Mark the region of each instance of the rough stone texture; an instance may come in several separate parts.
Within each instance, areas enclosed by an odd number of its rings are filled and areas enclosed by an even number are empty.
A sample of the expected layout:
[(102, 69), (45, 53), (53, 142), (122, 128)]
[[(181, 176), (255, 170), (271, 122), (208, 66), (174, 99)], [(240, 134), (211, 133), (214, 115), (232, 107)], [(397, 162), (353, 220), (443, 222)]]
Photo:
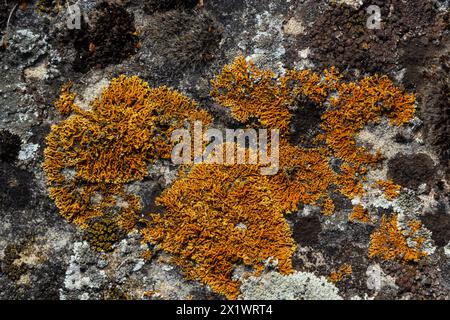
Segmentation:
[(252, 277), (243, 282), (241, 289), (242, 293), (240, 299), (257, 300), (338, 300), (343, 299), (339, 296), (337, 288), (323, 277), (318, 277), (313, 274), (302, 272), (296, 272), (287, 276), (283, 276), (275, 272), (270, 272), (259, 277)]
[[(213, 115), (218, 125), (232, 127), (238, 125), (223, 108), (213, 103), (209, 95), (211, 77), (240, 54), (251, 57), (257, 65), (283, 74), (285, 67), (322, 69), (336, 65), (348, 79), (375, 72), (387, 73), (400, 86), (417, 93), (417, 118), (406, 127), (393, 129), (384, 124), (364, 129), (357, 138), (359, 144), (381, 149), (386, 158), (380, 168), (370, 173), (365, 188), (376, 180), (390, 177), (402, 186), (401, 197), (388, 202), (380, 191), (368, 191), (365, 198), (355, 200), (379, 215), (371, 217), (377, 222), (381, 213), (400, 212), (404, 217), (420, 219), (431, 233), (430, 254), (424, 262), (409, 265), (368, 259), (367, 248), (374, 224), (361, 224), (348, 221), (351, 203), (341, 200), (333, 217), (323, 217), (316, 208), (304, 206), (287, 218), (298, 246), (294, 257), (295, 273), (285, 277), (271, 270), (244, 281), (241, 298), (282, 299), (450, 299), (449, 170), (449, 16), (448, 1), (429, 0), (349, 1), (303, 0), (279, 1), (257, 0), (205, 0), (203, 8), (196, 8), (188, 1), (166, 1), (167, 6), (160, 6), (158, 1), (110, 1), (108, 5), (88, 0), (81, 2), (81, 11), (88, 19), (83, 18), (81, 30), (68, 30), (66, 9), (37, 10), (34, 2), (14, 12), (9, 27), (8, 46), (0, 50), (0, 299), (184, 299), (222, 299), (206, 286), (183, 278), (182, 272), (162, 253), (148, 261), (143, 258), (144, 251), (153, 249), (142, 243), (137, 232), (119, 238), (110, 252), (99, 252), (89, 245), (83, 232), (60, 217), (47, 192), (45, 176), (41, 167), (46, 136), (59, 117), (52, 106), (62, 85), (72, 80), (81, 106), (85, 106), (118, 74), (138, 75), (153, 86), (168, 85), (195, 99)], [(164, 162), (154, 165), (148, 178), (138, 185), (129, 185), (143, 197), (143, 211), (159, 212), (154, 200), (176, 177), (176, 168)], [(315, 136), (321, 111), (305, 108), (295, 114), (292, 128), (294, 144), (301, 139), (308, 141)], [(381, 6), (382, 30), (369, 30), (365, 27), (369, 3)], [(353, 274), (339, 283), (331, 284), (324, 278), (345, 263), (352, 264)], [(0, 1), (0, 35), (5, 35), (6, 21), (15, 1)]]

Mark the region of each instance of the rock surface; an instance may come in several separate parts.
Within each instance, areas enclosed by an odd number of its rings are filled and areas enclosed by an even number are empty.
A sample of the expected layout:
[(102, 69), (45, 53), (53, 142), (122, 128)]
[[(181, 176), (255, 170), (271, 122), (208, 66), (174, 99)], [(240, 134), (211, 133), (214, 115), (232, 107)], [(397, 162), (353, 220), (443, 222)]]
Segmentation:
[[(42, 164), (46, 138), (52, 124), (61, 119), (53, 106), (63, 84), (72, 81), (77, 92), (80, 106), (87, 106), (113, 78), (121, 74), (137, 75), (154, 87), (167, 85), (198, 101), (201, 107), (209, 111), (220, 126), (237, 126), (235, 120), (209, 97), (210, 80), (238, 55), (249, 57), (261, 68), (270, 68), (281, 75), (287, 67), (321, 69), (337, 66), (348, 80), (377, 72), (387, 74), (400, 87), (417, 94), (417, 117), (405, 127), (393, 129), (386, 124), (365, 128), (358, 136), (358, 143), (381, 148), (386, 158), (379, 169), (369, 174), (369, 182), (388, 177), (402, 187), (400, 196), (392, 201), (386, 200), (381, 192), (368, 192), (360, 202), (374, 211), (398, 212), (406, 217), (422, 221), (431, 238), (425, 260), (414, 264), (368, 259), (367, 251), (374, 225), (348, 222), (353, 203), (343, 198), (332, 217), (326, 217), (307, 205), (287, 217), (298, 247), (294, 257), (295, 273), (284, 277), (268, 268), (262, 275), (244, 280), (241, 299), (450, 299), (450, 178), (449, 23), (449, 2), (441, 0), (388, 1), (264, 0), (205, 0), (203, 7), (194, 8), (190, 1), (167, 1), (167, 6), (158, 5), (153, 1), (82, 1), (79, 9), (83, 17), (80, 29), (68, 29), (67, 1), (60, 7), (53, 1), (27, 1), (13, 12), (8, 27), (7, 19), (16, 1), (0, 1), (0, 32), (7, 44), (0, 49), (0, 299), (224, 299), (202, 283), (185, 279), (182, 270), (170, 263), (170, 257), (163, 253), (149, 259), (143, 258), (151, 246), (143, 243), (138, 232), (129, 233), (114, 244), (112, 252), (99, 252), (90, 246), (83, 231), (63, 219), (49, 196)], [(177, 169), (166, 162), (159, 162), (152, 167), (149, 178), (136, 187), (143, 200), (143, 210), (156, 212), (154, 200), (175, 178)], [(313, 135), (320, 115), (303, 110), (295, 119), (293, 130), (304, 140)], [(378, 5), (381, 9), (382, 29), (367, 30), (367, 5)], [(333, 284), (325, 278), (346, 263), (352, 265), (352, 274)]]

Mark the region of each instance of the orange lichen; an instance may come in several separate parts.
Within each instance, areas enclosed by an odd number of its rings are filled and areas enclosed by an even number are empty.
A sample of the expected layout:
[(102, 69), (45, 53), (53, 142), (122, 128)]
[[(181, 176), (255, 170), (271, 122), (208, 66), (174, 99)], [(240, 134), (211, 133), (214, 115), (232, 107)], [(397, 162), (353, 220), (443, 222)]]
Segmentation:
[(153, 258), (154, 254), (153, 251), (149, 250), (145, 250), (141, 255), (142, 257), (145, 261), (149, 261)]
[(401, 186), (396, 184), (393, 182), (389, 180), (387, 181), (383, 180), (380, 180), (376, 181), (376, 184), (381, 187), (384, 191), (385, 198), (388, 200), (392, 200), (399, 196), (400, 192)]
[(278, 78), (272, 70), (263, 70), (256, 67), (252, 61), (247, 62), (245, 58), (240, 56), (231, 64), (224, 67), (222, 71), (212, 82), (211, 96), (220, 104), (231, 109), (232, 116), (237, 120), (243, 123), (249, 123), (256, 118), (263, 127), (279, 129), (283, 134), (288, 133), (290, 121), (292, 117), (290, 110), (298, 97), (302, 95), (307, 97), (318, 104), (322, 104), (328, 96), (328, 91), (332, 89), (339, 78), (334, 68), (325, 71), (323, 77), (309, 70), (298, 71), (294, 70), (288, 70), (285, 75)]
[(328, 280), (331, 282), (336, 283), (341, 281), (345, 278), (349, 276), (353, 273), (352, 266), (349, 264), (343, 264), (338, 270), (334, 271), (328, 276)]
[(239, 121), (246, 123), (255, 118), (259, 121), (261, 125), (271, 128), (277, 128), (283, 131), (287, 131), (291, 117), (291, 114), (288, 108), (291, 104), (294, 97), (284, 84), (279, 83), (276, 79), (274, 72), (269, 70), (262, 70), (256, 67), (252, 61), (248, 62), (241, 56), (236, 59), (231, 65), (226, 65), (220, 74), (212, 81), (212, 87), (211, 96), (220, 104), (231, 109), (233, 117)]
[(350, 221), (357, 221), (365, 223), (369, 222), (370, 217), (367, 209), (366, 209), (360, 204), (358, 204), (353, 207), (353, 210), (349, 217)]
[[(280, 271), (286, 273), (292, 270), (291, 262), (294, 244), (283, 216), (287, 213), (297, 211), (300, 203), (321, 206), (324, 214), (329, 216), (334, 210), (334, 204), (329, 195), (331, 186), (337, 186), (341, 193), (350, 198), (363, 195), (363, 181), (368, 168), (382, 158), (380, 153), (371, 154), (364, 148), (356, 145), (355, 135), (369, 123), (377, 122), (385, 112), (395, 125), (405, 122), (413, 115), (413, 100), (406, 98), (384, 77), (365, 78), (358, 83), (343, 83), (334, 68), (319, 75), (308, 70), (302, 71), (287, 70), (284, 76), (277, 78), (274, 72), (257, 68), (253, 63), (239, 57), (230, 65), (225, 66), (222, 72), (212, 82), (212, 95), (216, 102), (231, 109), (231, 115), (248, 127), (257, 125), (281, 131), (279, 155), (279, 172), (272, 176), (260, 176), (257, 165), (243, 165), (223, 166), (202, 164), (182, 169), (186, 173), (156, 200), (166, 209), (166, 214), (152, 214), (143, 232), (145, 240), (154, 243), (161, 249), (171, 254), (174, 262), (181, 266), (189, 278), (202, 281), (229, 298), (235, 298), (238, 293), (239, 282), (232, 277), (235, 266), (242, 265), (254, 268), (255, 272), (262, 271), (265, 259), (274, 258), (278, 260)], [(323, 134), (318, 137), (316, 145), (308, 149), (288, 143), (288, 139), (292, 115), (290, 110), (300, 97), (305, 97), (326, 110), (323, 116)], [(330, 161), (334, 157), (344, 160), (337, 173), (332, 170)], [(368, 216), (357, 207), (353, 218), (368, 222)], [(345, 267), (332, 278), (343, 277), (351, 272), (351, 268)], [(408, 111), (399, 108), (397, 102), (401, 103)]]
[[(255, 274), (260, 273), (269, 259), (277, 260), (280, 273), (292, 272), (292, 255), (296, 247), (284, 214), (297, 211), (300, 204), (321, 206), (324, 216), (334, 213), (334, 204), (329, 195), (334, 188), (350, 199), (363, 196), (363, 181), (368, 170), (383, 157), (379, 151), (373, 153), (356, 142), (357, 135), (367, 124), (377, 124), (385, 114), (393, 125), (399, 125), (412, 118), (414, 111), (414, 96), (402, 93), (388, 78), (381, 76), (367, 77), (357, 82), (345, 83), (333, 68), (320, 74), (307, 70), (287, 70), (284, 76), (277, 77), (273, 71), (260, 69), (240, 56), (213, 80), (211, 94), (216, 102), (231, 109), (231, 115), (247, 127), (259, 126), (280, 130), (279, 172), (271, 176), (260, 175), (260, 165), (233, 165), (197, 164), (180, 168), (180, 178), (156, 200), (166, 211), (161, 214), (149, 213), (145, 228), (141, 230), (144, 240), (171, 254), (172, 261), (181, 266), (188, 278), (202, 281), (229, 298), (237, 298), (240, 282), (232, 276), (238, 266), (252, 268)], [(114, 215), (120, 228), (126, 231), (133, 230), (141, 208), (139, 196), (127, 192), (126, 184), (146, 177), (148, 164), (159, 158), (169, 158), (174, 144), (169, 140), (174, 129), (191, 128), (187, 123), (197, 120), (208, 126), (212, 118), (194, 102), (181, 94), (165, 87), (154, 89), (138, 78), (122, 76), (113, 80), (101, 97), (92, 102), (90, 111), (81, 110), (74, 104), (75, 96), (70, 90), (70, 85), (64, 88), (56, 107), (65, 116), (74, 114), (53, 128), (47, 139), (44, 165), (50, 185), (50, 194), (64, 217), (84, 226), (89, 219), (108, 213)], [(320, 133), (309, 148), (291, 144), (289, 140), (292, 112), (305, 98), (323, 111)], [(407, 259), (412, 259), (414, 250), (408, 247), (401, 231), (397, 235), (383, 216), (381, 229), (372, 236), (371, 255), (383, 255), (396, 257), (409, 248)], [(369, 218), (363, 207), (356, 205), (350, 219), (367, 222)], [(332, 273), (332, 279), (340, 279), (351, 272), (351, 265)], [(410, 235), (417, 245), (424, 241), (415, 236), (415, 232)], [(337, 168), (330, 165), (337, 158), (341, 163)]]
[(74, 102), (76, 98), (76, 94), (75, 93), (71, 91), (73, 84), (72, 82), (68, 82), (67, 84), (62, 87), (60, 96), (58, 100), (55, 104), (55, 108), (59, 111), (61, 115), (66, 116), (68, 116), (71, 112), (72, 114), (73, 109), (79, 110), (79, 109), (75, 104)]
[(171, 254), (173, 261), (182, 267), (188, 277), (202, 281), (211, 286), (214, 291), (224, 294), (229, 298), (236, 298), (239, 288), (239, 282), (232, 279), (234, 269), (240, 265), (251, 267), (257, 272), (263, 271), (265, 261), (271, 258), (278, 261), (279, 272), (288, 273), (292, 271), (292, 255), (295, 249), (290, 230), (281, 209), (273, 204), (271, 185), (266, 176), (259, 175), (258, 166), (248, 165), (238, 165), (228, 166), (203, 164), (194, 166), (189, 173), (175, 182), (171, 188), (165, 190), (157, 201), (167, 209), (164, 215), (152, 214), (143, 232), (145, 240), (159, 245), (159, 248)]
[(383, 215), (379, 229), (371, 235), (371, 241), (369, 249), (369, 257), (372, 258), (378, 256), (385, 260), (398, 260), (404, 262), (418, 262), (423, 257), (427, 255), (423, 250), (424, 238), (418, 234), (421, 227), (421, 221), (413, 220), (408, 223), (408, 230), (403, 231), (399, 228), (397, 215), (392, 215), (390, 218)]
[(287, 212), (297, 211), (299, 203), (311, 205), (315, 205), (319, 203), (323, 203), (323, 209), (325, 214), (330, 214), (333, 207), (332, 201), (328, 196), (328, 188), (334, 183), (336, 183), (336, 177), (329, 165), (328, 158), (324, 157), (319, 150), (306, 150), (302, 148), (286, 144), (280, 146), (280, 169), (277, 175), (268, 177), (274, 189), (274, 194), (272, 200), (278, 207)]
[(357, 145), (355, 138), (356, 133), (365, 127), (368, 123), (376, 124), (380, 122), (382, 115), (387, 115), (392, 125), (400, 125), (412, 119), (415, 111), (415, 96), (402, 93), (387, 76), (378, 76), (366, 77), (358, 82), (344, 83), (340, 82), (335, 84), (336, 88), (334, 94), (330, 99), (331, 106), (322, 117), (323, 121), (321, 127), (325, 132), (322, 137), (333, 151), (336, 156), (342, 159), (346, 162), (361, 165), (374, 163), (380, 160), (380, 152), (374, 155), (369, 153), (362, 147)]
[[(364, 176), (362, 175), (365, 171), (365, 168), (358, 168), (355, 166), (348, 163), (343, 163), (340, 168), (341, 172), (339, 175), (339, 191), (344, 195), (349, 198), (354, 198), (358, 196), (362, 196), (364, 192), (362, 182)], [(357, 178), (360, 177), (360, 179)]]
[(177, 92), (165, 87), (154, 89), (137, 77), (121, 76), (112, 80), (110, 86), (103, 91), (101, 97), (95, 99), (91, 104), (91, 110), (85, 111), (74, 105), (75, 94), (70, 92), (71, 84), (64, 86), (61, 96), (55, 106), (64, 116), (75, 113), (57, 125), (53, 125), (47, 140), (44, 166), (50, 187), (50, 195), (65, 218), (84, 226), (88, 219), (108, 213), (114, 213), (121, 228), (128, 231), (134, 228), (136, 218), (141, 209), (139, 197), (125, 191), (124, 183), (140, 180), (148, 174), (147, 165), (158, 158), (168, 158), (173, 144), (170, 140), (171, 132), (183, 126), (187, 120), (200, 120), (206, 125), (212, 121), (206, 111), (198, 110), (196, 103)]
[[(256, 118), (262, 126), (280, 129), (283, 138), (288, 135), (292, 115), (290, 111), (295, 105), (300, 97), (305, 97), (319, 106), (326, 106), (321, 125), (322, 133), (316, 138), (316, 143), (326, 145), (320, 150), (324, 157), (335, 157), (343, 160), (339, 176), (339, 186), (341, 193), (350, 198), (363, 195), (362, 182), (369, 167), (379, 162), (383, 158), (379, 149), (373, 154), (363, 147), (358, 145), (355, 139), (358, 132), (367, 125), (379, 123), (383, 115), (387, 116), (392, 125), (400, 125), (412, 119), (415, 111), (415, 96), (404, 93), (385, 76), (374, 75), (355, 82), (342, 82), (339, 73), (333, 68), (324, 71), (322, 75), (308, 70), (287, 70), (286, 74), (277, 78), (274, 72), (257, 68), (252, 61), (247, 62), (243, 57), (238, 57), (232, 64), (225, 66), (223, 70), (212, 82), (211, 94), (219, 104), (230, 108), (234, 118), (248, 125)], [(325, 202), (330, 209), (329, 202)]]

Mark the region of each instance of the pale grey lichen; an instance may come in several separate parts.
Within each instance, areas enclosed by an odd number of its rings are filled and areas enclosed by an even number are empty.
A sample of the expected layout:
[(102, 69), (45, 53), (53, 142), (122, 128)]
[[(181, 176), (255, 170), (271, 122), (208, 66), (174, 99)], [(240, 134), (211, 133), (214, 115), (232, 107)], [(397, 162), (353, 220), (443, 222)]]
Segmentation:
[(341, 300), (342, 298), (339, 294), (337, 287), (324, 277), (319, 277), (311, 273), (305, 272), (297, 272), (287, 275), (283, 275), (277, 272), (271, 271), (257, 277), (253, 276), (243, 281), (241, 288), (241, 294), (238, 299), (249, 300)]

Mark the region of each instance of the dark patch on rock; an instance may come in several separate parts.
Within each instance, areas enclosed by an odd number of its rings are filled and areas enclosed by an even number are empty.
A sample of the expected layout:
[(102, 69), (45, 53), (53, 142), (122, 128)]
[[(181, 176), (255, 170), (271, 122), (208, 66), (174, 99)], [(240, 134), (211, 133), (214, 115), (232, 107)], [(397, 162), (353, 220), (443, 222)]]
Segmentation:
[(424, 129), (423, 131), (426, 141), (432, 145), (439, 156), (443, 166), (447, 168), (447, 173), (450, 169), (450, 85), (450, 80), (449, 76), (450, 70), (450, 54), (447, 50), (447, 53), (429, 61), (430, 67), (421, 73), (423, 80), (423, 85), (418, 88), (418, 99), (422, 107), (419, 111), (424, 121)]
[(344, 264), (350, 264), (352, 267), (352, 273), (347, 281), (337, 282), (336, 286), (349, 297), (363, 290), (367, 290), (366, 278), (365, 274), (368, 266), (367, 249), (366, 247), (370, 240), (370, 234), (374, 228), (366, 224), (346, 224), (344, 230), (330, 229), (324, 230), (319, 234), (320, 246), (329, 267), (326, 276), (328, 276), (332, 271), (337, 270)]
[(190, 72), (200, 69), (205, 69), (214, 58), (222, 37), (222, 28), (215, 18), (209, 13), (205, 11), (188, 11), (173, 10), (163, 13), (156, 13), (148, 23), (145, 28), (142, 35), (143, 41), (143, 45), (151, 51), (151, 56), (147, 57), (141, 56), (141, 61), (147, 64), (146, 67), (151, 67), (157, 77), (175, 78), (189, 71)]
[(144, 0), (144, 11), (147, 13), (152, 14), (156, 12), (163, 12), (175, 9), (191, 9), (196, 7), (198, 3), (198, 0)]
[(31, 198), (31, 192), (30, 187), (32, 179), (30, 177), (30, 173), (5, 162), (0, 162), (0, 211), (20, 209), (26, 208), (30, 204)]
[(415, 190), (422, 184), (426, 182), (427, 186), (432, 184), (435, 176), (435, 168), (433, 160), (425, 153), (409, 155), (400, 154), (388, 161), (388, 171), (387, 176), (397, 184)]
[(205, 1), (205, 7), (209, 10), (216, 12), (217, 14), (223, 16), (227, 16), (230, 20), (232, 16), (231, 14), (235, 12), (241, 12), (246, 9), (245, 8), (246, 5), (244, 1), (238, 0), (229, 0), (225, 1), (221, 0), (209, 0)]
[(432, 232), (431, 236), (436, 245), (440, 247), (447, 245), (450, 240), (450, 214), (446, 213), (445, 208), (442, 204), (441, 209), (434, 213), (429, 212), (420, 218), (426, 228)]
[[(333, 185), (331, 189), (330, 187), (329, 193), (330, 197), (332, 200), (335, 207), (335, 212), (343, 211), (349, 213), (353, 208), (353, 206), (350, 199), (340, 193), (337, 187)], [(334, 170), (333, 166), (332, 167)]]
[(12, 163), (17, 159), (21, 146), (21, 140), (19, 136), (12, 133), (6, 130), (0, 130), (0, 161)]
[(142, 207), (142, 213), (145, 215), (152, 213), (162, 213), (164, 212), (164, 208), (156, 204), (156, 199), (160, 196), (164, 189), (162, 185), (158, 183), (151, 188), (146, 188), (144, 193), (141, 195)]
[(411, 143), (413, 141), (412, 137), (405, 134), (401, 132), (399, 132), (394, 136), (394, 140), (396, 143), (403, 144)]
[(450, 261), (447, 260), (443, 265), (443, 267), (441, 273), (444, 282), (448, 290), (450, 290)]
[[(352, 73), (357, 70), (367, 73), (388, 73), (397, 69), (397, 59), (402, 54), (400, 46), (409, 43), (410, 39), (418, 34), (427, 34), (427, 37), (440, 37), (439, 33), (426, 33), (435, 24), (439, 14), (431, 1), (416, 0), (405, 2), (398, 0), (365, 0), (362, 6), (357, 9), (346, 5), (332, 4), (324, 9), (312, 26), (308, 35), (298, 37), (302, 46), (294, 45), (288, 49), (288, 62), (295, 61), (299, 50), (310, 46), (312, 52), (311, 59), (318, 65), (318, 69), (334, 66), (345, 73)], [(369, 15), (366, 11), (370, 5), (376, 5), (380, 7), (381, 13), (381, 29), (369, 29), (366, 25)], [(416, 53), (407, 57), (405, 61), (413, 62), (412, 58), (420, 59), (424, 58)]]
[(22, 263), (16, 263), (14, 262), (20, 258), (20, 254), (23, 249), (23, 244), (8, 244), (5, 249), (3, 254), (5, 255), (0, 264), (0, 271), (13, 281), (19, 280), (21, 276), (25, 274), (28, 270), (27, 266)]
[(1, 1), (0, 4), (0, 36), (3, 35), (3, 30), (5, 29), (8, 15), (8, 3), (5, 1)]
[(139, 41), (134, 24), (134, 17), (121, 6), (105, 2), (101, 2), (90, 12), (89, 17), (90, 23), (88, 24), (82, 19), (81, 29), (77, 30), (75, 29), (64, 32), (60, 40), (63, 45), (72, 44), (76, 50), (77, 54), (72, 64), (74, 70), (78, 72), (86, 72), (93, 67), (103, 68), (111, 64), (116, 64), (136, 53)]
[(400, 288), (400, 292), (409, 292), (412, 290), (414, 283), (414, 279), (416, 275), (416, 271), (412, 267), (408, 266), (400, 266), (397, 273), (398, 276), (396, 277), (395, 284)]
[(322, 116), (324, 110), (316, 104), (310, 101), (302, 100), (298, 102), (298, 107), (293, 113), (291, 124), (291, 128), (290, 143), (296, 145), (300, 144), (303, 146), (312, 146), (313, 140), (320, 131), (321, 116)]
[(313, 246), (319, 243), (319, 234), (321, 231), (321, 223), (319, 219), (316, 215), (311, 216), (296, 218), (293, 227), (293, 235), (294, 239), (299, 245), (304, 246)]
[(51, 300), (56, 300), (60, 299), (60, 289), (63, 285), (67, 266), (67, 263), (59, 256), (47, 261), (42, 265), (32, 270), (30, 276), (32, 284), (31, 289), (27, 290), (21, 298)]

